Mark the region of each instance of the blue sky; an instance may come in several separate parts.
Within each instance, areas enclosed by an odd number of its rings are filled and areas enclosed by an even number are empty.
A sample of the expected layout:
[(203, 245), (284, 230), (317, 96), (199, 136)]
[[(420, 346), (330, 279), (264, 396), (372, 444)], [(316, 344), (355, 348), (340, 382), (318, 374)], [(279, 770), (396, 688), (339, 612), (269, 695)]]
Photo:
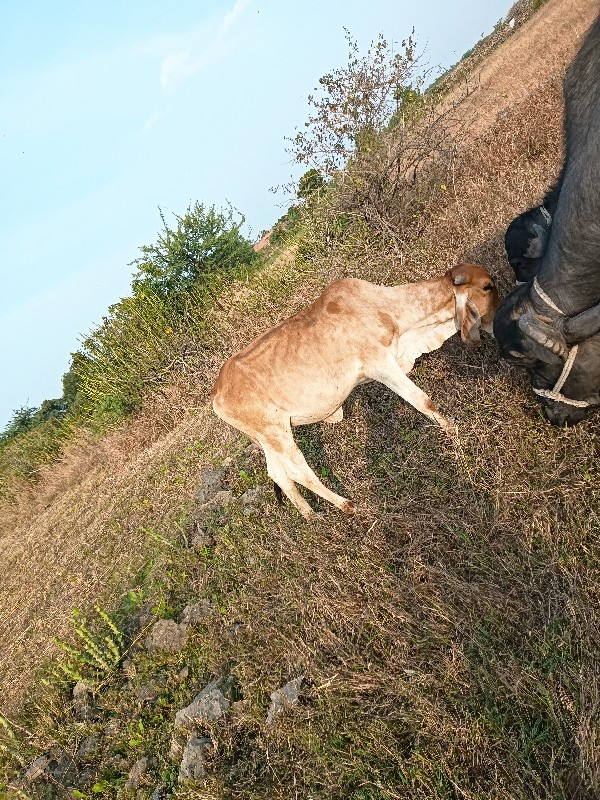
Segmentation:
[(286, 198), (269, 191), (305, 171), (290, 162), (285, 142), (308, 116), (307, 98), (323, 74), (346, 63), (347, 50), (343, 28), (348, 28), (363, 52), (381, 31), (389, 41), (401, 41), (413, 28), (431, 66), (449, 67), (507, 12), (511, 0), (371, 0), (367, 3), (350, 0), (208, 0), (134, 1), (0, 0), (0, 431), (16, 408), (62, 395), (61, 378), (81, 337), (100, 321), (109, 304), (129, 293), (131, 266), (140, 246), (153, 242), (160, 227), (159, 205), (165, 213), (183, 213), (191, 201), (223, 206), (229, 201), (247, 217), (247, 233), (254, 239), (283, 213)]

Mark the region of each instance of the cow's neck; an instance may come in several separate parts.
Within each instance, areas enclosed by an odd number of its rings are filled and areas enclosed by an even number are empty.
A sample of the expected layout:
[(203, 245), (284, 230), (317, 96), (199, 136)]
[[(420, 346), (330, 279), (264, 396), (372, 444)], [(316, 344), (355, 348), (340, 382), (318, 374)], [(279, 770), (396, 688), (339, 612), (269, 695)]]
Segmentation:
[(450, 280), (445, 275), (431, 280), (397, 286), (388, 288), (387, 298), (389, 311), (400, 329), (407, 328), (421, 328), (449, 322), (456, 317), (455, 299)]

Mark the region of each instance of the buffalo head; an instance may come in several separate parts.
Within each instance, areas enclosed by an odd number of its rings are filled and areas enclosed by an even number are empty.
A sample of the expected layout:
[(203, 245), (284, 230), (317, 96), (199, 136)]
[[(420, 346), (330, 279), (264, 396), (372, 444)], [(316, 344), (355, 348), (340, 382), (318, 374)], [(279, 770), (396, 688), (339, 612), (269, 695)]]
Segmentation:
[[(549, 315), (541, 314), (531, 300), (532, 285), (529, 283), (516, 289), (502, 301), (494, 320), (494, 333), (499, 345), (501, 356), (512, 364), (523, 367), (528, 371), (534, 391), (538, 394), (547, 418), (555, 425), (572, 425), (585, 418), (593, 406), (600, 405), (600, 304), (570, 318), (562, 316), (550, 310)], [(552, 392), (561, 378), (570, 353), (572, 363), (559, 392)], [(571, 351), (574, 345), (578, 345), (576, 353)]]
[(547, 249), (550, 233), (552, 218), (543, 205), (522, 213), (511, 222), (506, 231), (504, 240), (506, 253), (509, 263), (515, 274), (516, 281), (521, 283), (531, 280), (538, 272), (544, 255)]

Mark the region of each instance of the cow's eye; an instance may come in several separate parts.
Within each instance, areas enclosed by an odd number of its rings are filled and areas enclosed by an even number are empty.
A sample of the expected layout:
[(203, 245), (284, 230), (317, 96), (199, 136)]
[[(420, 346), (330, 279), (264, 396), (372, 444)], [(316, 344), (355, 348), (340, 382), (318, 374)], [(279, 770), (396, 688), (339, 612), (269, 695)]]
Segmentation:
[(494, 286), (493, 284), (489, 283), (483, 287), (483, 291), (484, 291), (488, 292), (493, 290)]

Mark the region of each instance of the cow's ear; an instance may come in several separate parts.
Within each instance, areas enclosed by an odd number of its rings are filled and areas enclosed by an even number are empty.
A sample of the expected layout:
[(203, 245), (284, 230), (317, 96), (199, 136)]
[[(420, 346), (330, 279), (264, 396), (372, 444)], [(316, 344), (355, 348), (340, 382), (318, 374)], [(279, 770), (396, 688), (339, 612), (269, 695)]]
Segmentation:
[(563, 325), (563, 330), (567, 341), (571, 344), (575, 344), (600, 332), (600, 303), (574, 317), (567, 319)]
[(528, 338), (525, 343), (528, 354), (549, 364), (555, 364), (562, 363), (568, 356), (568, 347), (564, 337), (557, 329), (541, 319), (536, 314), (526, 313), (519, 318), (518, 323), (519, 328)]
[(462, 292), (456, 294), (456, 321), (463, 343), (470, 345), (477, 345), (480, 341), (480, 331), (481, 319), (477, 308), (473, 302), (468, 298), (466, 293)]

